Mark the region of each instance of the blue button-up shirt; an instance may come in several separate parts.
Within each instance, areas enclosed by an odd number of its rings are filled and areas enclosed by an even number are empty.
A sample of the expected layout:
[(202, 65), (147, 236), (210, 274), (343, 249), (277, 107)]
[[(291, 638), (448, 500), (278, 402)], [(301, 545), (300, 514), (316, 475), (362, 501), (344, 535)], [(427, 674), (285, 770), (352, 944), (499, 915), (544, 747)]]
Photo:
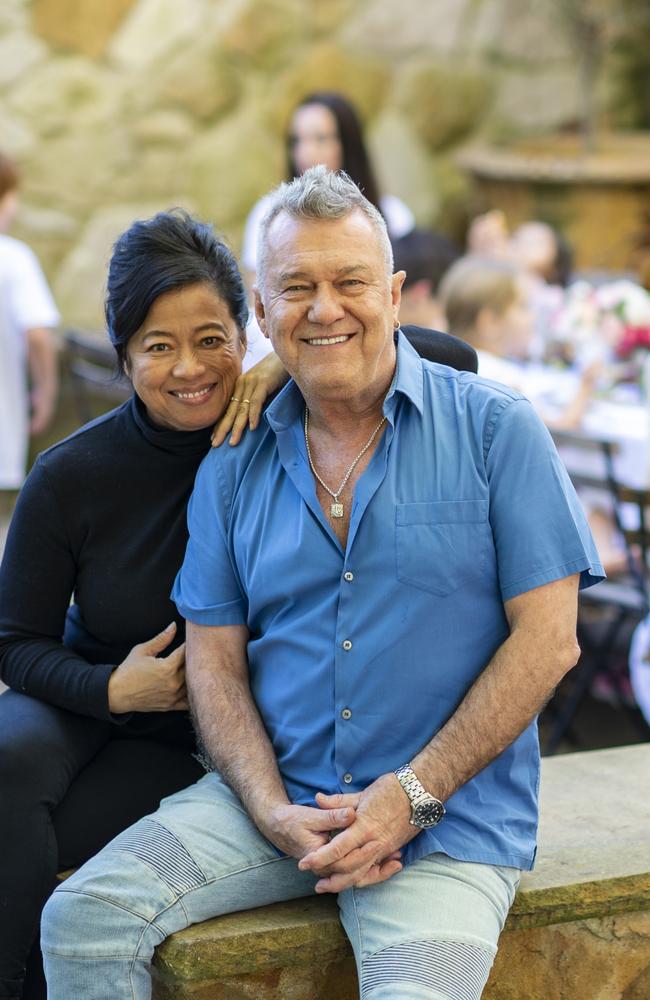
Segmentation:
[[(369, 464), (356, 483), (346, 549), (342, 549), (318, 501), (303, 439), (304, 400), (291, 382), (267, 409), (265, 422), (236, 449), (212, 450), (201, 465), (189, 509), (190, 541), (172, 596), (185, 618), (203, 625), (247, 624), (250, 634), (248, 649), (251, 689), (270, 737), (290, 800), (313, 805), (315, 792), (356, 791), (409, 760), (439, 731), (509, 633), (503, 601), (546, 583), (580, 572), (583, 586), (604, 576), (583, 512), (547, 432), (530, 405), (520, 394), (475, 376), (421, 360), (400, 335), (396, 373), (384, 404), (387, 425)], [(406, 863), (435, 850), (465, 860), (530, 868), (534, 859), (539, 761), (536, 726), (532, 723), (508, 749), (446, 801), (447, 815), (436, 828), (422, 832), (403, 849)]]

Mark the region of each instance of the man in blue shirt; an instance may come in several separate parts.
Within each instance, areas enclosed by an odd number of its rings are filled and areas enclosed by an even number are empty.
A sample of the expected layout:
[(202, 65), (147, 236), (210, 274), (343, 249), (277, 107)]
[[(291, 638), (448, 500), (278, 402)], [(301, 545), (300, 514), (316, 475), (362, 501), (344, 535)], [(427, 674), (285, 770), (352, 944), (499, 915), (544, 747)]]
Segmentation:
[(402, 272), (395, 274), (384, 222), (351, 181), (317, 166), (274, 194), (260, 237), (256, 316), (293, 380), (267, 410), (265, 422), (237, 450), (210, 453), (201, 467), (189, 509), (190, 541), (173, 596), (187, 620), (187, 677), (195, 719), (214, 771), (121, 836), (60, 889), (46, 909), (43, 937), (52, 1000), (77, 993), (88, 1000), (109, 996), (148, 998), (150, 954), (166, 934), (208, 916), (316, 892), (335, 892), (355, 954), (363, 1000), (480, 997), (521, 871), (534, 862), (539, 764), (535, 716), (578, 656), (575, 627), (578, 586), (597, 582), (603, 575), (584, 517), (545, 429), (521, 395), (474, 376), (420, 360), (397, 330)]

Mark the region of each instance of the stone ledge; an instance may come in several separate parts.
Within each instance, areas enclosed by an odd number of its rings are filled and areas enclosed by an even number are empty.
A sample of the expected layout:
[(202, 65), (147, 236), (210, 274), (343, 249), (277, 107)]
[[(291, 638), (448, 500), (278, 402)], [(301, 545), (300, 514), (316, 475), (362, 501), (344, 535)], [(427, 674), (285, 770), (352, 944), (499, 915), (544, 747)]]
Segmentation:
[[(261, 973), (291, 965), (325, 964), (351, 956), (351, 950), (338, 918), (338, 908), (334, 898), (317, 897), (276, 904), (212, 919), (172, 935), (157, 951), (156, 964), (161, 974), (167, 972), (177, 979), (197, 981), (209, 978), (217, 979), (249, 973)], [(650, 874), (539, 890), (519, 890), (504, 931), (516, 931), (618, 914), (650, 911)]]
[[(588, 967), (584, 940), (633, 939), (637, 944), (619, 948), (631, 963), (627, 983), (650, 967), (650, 887), (650, 803), (646, 794), (650, 764), (650, 745), (554, 757), (542, 761), (540, 844), (536, 870), (525, 874), (503, 934), (503, 959), (497, 963), (486, 997), (538, 996), (537, 992), (501, 992), (500, 981), (514, 963), (525, 970), (528, 952), (539, 955), (540, 946), (549, 950), (548, 962), (558, 939), (570, 954), (573, 939), (579, 968)], [(244, 997), (341, 1000), (355, 996), (354, 971), (349, 945), (339, 922), (336, 901), (329, 897), (316, 897), (250, 910), (210, 920), (174, 935), (156, 950), (154, 996), (216, 1000)], [(338, 982), (337, 991), (329, 993), (327, 982)], [(602, 997), (622, 997), (622, 991)]]

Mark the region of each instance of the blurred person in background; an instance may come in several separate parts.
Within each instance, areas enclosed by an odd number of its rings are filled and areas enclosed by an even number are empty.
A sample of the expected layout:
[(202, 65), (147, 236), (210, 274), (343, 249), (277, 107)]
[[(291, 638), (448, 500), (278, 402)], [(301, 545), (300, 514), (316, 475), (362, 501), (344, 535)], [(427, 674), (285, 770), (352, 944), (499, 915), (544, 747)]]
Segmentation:
[[(287, 179), (291, 180), (317, 164), (322, 164), (331, 170), (343, 170), (350, 176), (371, 203), (378, 208), (385, 219), (390, 237), (394, 239), (402, 237), (414, 227), (415, 222), (412, 212), (399, 198), (380, 192), (364, 141), (361, 123), (353, 105), (340, 93), (319, 90), (304, 97), (292, 115), (285, 138), (287, 153)], [(261, 221), (267, 210), (269, 199), (268, 194), (258, 201), (249, 214), (244, 232), (241, 260), (244, 269), (252, 277), (256, 271), (257, 237)]]
[(456, 245), (446, 237), (435, 232), (417, 228), (399, 238), (391, 240), (396, 271), (404, 271), (406, 275), (402, 289), (400, 316), (402, 322), (442, 330), (446, 329), (445, 314), (439, 299), (439, 288), (441, 280), (449, 268), (461, 255)]
[(511, 233), (504, 213), (497, 208), (475, 217), (470, 224), (467, 237), (467, 248), (469, 254), (510, 260), (518, 265), (526, 274), (540, 279), (549, 284), (566, 287), (571, 279), (573, 260), (572, 250), (562, 235), (552, 226), (537, 219), (521, 224)]
[(59, 315), (37, 259), (30, 248), (7, 234), (14, 220), (18, 206), (19, 175), (16, 167), (8, 157), (0, 152), (0, 520), (7, 517), (26, 472), (29, 436), (41, 433), (50, 424), (56, 405), (58, 386), (56, 341), (54, 331), (59, 322)]
[[(506, 385), (525, 394), (550, 430), (570, 430), (579, 427), (587, 410), (602, 370), (600, 362), (591, 363), (578, 374), (572, 373), (567, 381), (558, 370), (525, 364), (533, 337), (534, 317), (523, 272), (506, 258), (469, 256), (460, 259), (449, 270), (441, 283), (440, 298), (446, 314), (447, 330), (474, 346), (479, 360), (478, 374), (483, 377)], [(601, 507), (582, 491), (580, 496), (604, 566), (609, 575), (625, 569), (625, 556), (609, 510)]]
[(494, 209), (474, 218), (469, 227), (467, 238), (468, 254), (510, 262), (519, 269), (533, 316), (533, 335), (530, 346), (530, 356), (540, 361), (559, 349), (554, 342), (552, 331), (555, 318), (563, 307), (565, 290), (571, 281), (573, 265), (573, 253), (568, 243), (557, 229), (543, 221), (533, 220), (522, 224), (510, 233), (505, 215), (500, 209)]
[(549, 427), (569, 429), (579, 426), (588, 405), (601, 368), (595, 364), (584, 370), (580, 376), (577, 388), (570, 400), (566, 400), (559, 411), (546, 405), (537, 388), (540, 382), (537, 370), (530, 372), (526, 368), (534, 333), (534, 314), (530, 301), (524, 272), (507, 259), (469, 255), (453, 264), (441, 282), (440, 295), (449, 331), (472, 345), (478, 353), (480, 375), (521, 391), (530, 399)]

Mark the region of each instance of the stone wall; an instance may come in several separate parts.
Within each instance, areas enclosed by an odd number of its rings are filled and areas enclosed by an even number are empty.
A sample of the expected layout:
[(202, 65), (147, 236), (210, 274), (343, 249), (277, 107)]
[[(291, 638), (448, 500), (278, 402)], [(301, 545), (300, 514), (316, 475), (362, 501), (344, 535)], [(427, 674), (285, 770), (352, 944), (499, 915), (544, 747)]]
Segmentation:
[(467, 140), (556, 127), (576, 120), (578, 99), (574, 60), (554, 19), (554, 0), (307, 0), (23, 0), (2, 0), (0, 7), (0, 147), (13, 155), (24, 172), (23, 206), (14, 234), (30, 243), (40, 255), (67, 324), (100, 325), (100, 303), (106, 261), (113, 237), (133, 219), (173, 205), (183, 205), (214, 222), (238, 250), (245, 215), (256, 198), (283, 177), (282, 130), (292, 107), (303, 94), (318, 87), (342, 90), (360, 107), (382, 187), (411, 204), (419, 222), (458, 230), (468, 209), (466, 183), (452, 157)]

